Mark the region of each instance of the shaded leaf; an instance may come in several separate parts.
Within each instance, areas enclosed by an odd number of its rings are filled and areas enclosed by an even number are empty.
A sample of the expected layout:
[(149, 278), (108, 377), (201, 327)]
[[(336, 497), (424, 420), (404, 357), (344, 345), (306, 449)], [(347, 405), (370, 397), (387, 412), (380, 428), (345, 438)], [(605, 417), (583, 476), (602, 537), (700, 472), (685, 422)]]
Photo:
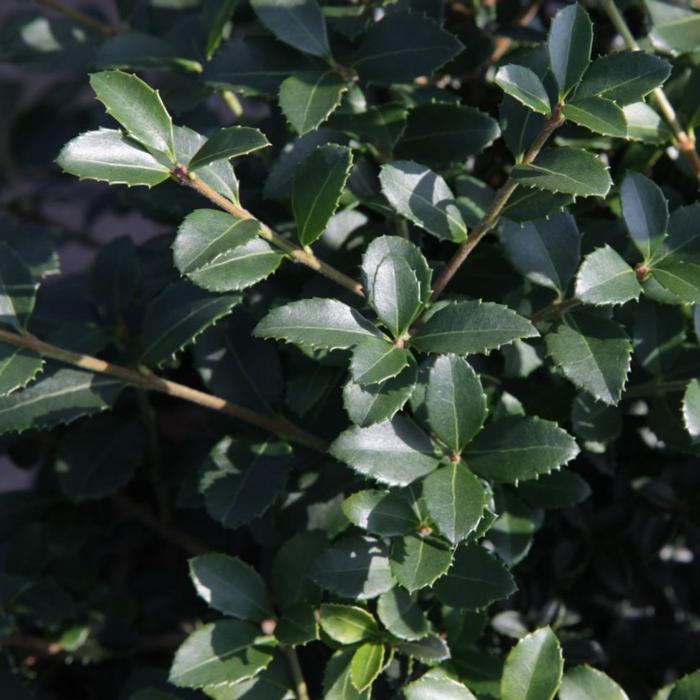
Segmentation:
[(265, 135), (257, 129), (249, 127), (234, 126), (219, 129), (210, 136), (189, 161), (188, 170), (194, 171), (219, 160), (226, 160), (247, 154), (271, 145)]
[(22, 332), (26, 327), (35, 305), (37, 286), (30, 270), (16, 252), (4, 243), (0, 243), (0, 325), (5, 325)]
[(327, 119), (340, 103), (342, 95), (347, 89), (347, 85), (340, 75), (335, 70), (296, 73), (285, 79), (280, 86), (279, 95), (279, 105), (289, 123), (299, 135), (303, 135), (315, 129)]
[(391, 569), (393, 575), (398, 583), (410, 592), (424, 588), (432, 584), (448, 570), (452, 562), (452, 551), (446, 542), (433, 536), (424, 536), (417, 534), (413, 534), (393, 540), (390, 553)]
[(342, 509), (347, 518), (355, 525), (372, 533), (384, 536), (393, 536), (406, 534), (417, 529), (419, 522), (418, 518), (406, 499), (395, 491), (369, 490), (365, 490), (354, 493), (342, 503)]
[(302, 602), (294, 605), (287, 609), (280, 619), (275, 629), (275, 636), (282, 644), (293, 646), (302, 645), (318, 639), (319, 627), (314, 606), (308, 603)]
[(450, 650), (446, 642), (438, 635), (432, 634), (414, 641), (405, 641), (398, 645), (397, 650), (401, 653), (418, 659), (427, 663), (431, 663), (443, 661), (450, 658)]
[(44, 364), (43, 358), (32, 350), (0, 342), (0, 397), (5, 396), (19, 389), (23, 388), (28, 384), (42, 371)]
[(628, 230), (635, 244), (645, 260), (649, 260), (655, 254), (665, 237), (669, 219), (668, 204), (660, 188), (650, 179), (636, 172), (628, 171), (620, 189), (620, 193), (623, 216)]
[(272, 564), (272, 584), (275, 601), (280, 608), (285, 609), (299, 602), (312, 602), (320, 600), (320, 592), (311, 579), (311, 571), (315, 561), (326, 548), (328, 543), (325, 533), (315, 530), (300, 533), (288, 540), (278, 549)]
[(419, 605), (406, 590), (396, 587), (379, 597), (377, 604), (377, 614), (381, 622), (392, 635), (400, 639), (408, 641), (415, 641), (423, 638), (429, 633), (429, 623)]

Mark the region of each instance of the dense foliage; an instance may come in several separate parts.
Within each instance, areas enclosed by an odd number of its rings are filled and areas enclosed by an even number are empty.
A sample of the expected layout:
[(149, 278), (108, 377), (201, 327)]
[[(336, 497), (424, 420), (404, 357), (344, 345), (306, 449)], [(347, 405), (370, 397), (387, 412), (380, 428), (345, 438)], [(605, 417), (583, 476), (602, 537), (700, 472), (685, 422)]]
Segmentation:
[[(700, 15), (687, 4), (660, 0), (593, 4), (420, 0), (147, 0), (116, 2), (110, 19), (50, 0), (16, 7), (0, 27), (0, 58), (12, 67), (0, 87), (7, 100), (0, 253), (0, 444), (5, 462), (31, 474), (32, 488), (0, 494), (0, 696), (4, 700), (287, 700), (643, 700), (699, 700), (698, 534), (700, 426), (700, 162), (692, 131), (700, 119)], [(121, 235), (103, 234), (90, 270), (67, 274), (60, 269), (81, 229), (106, 212), (119, 218)], [(39, 70), (56, 86), (37, 102), (20, 98)], [(87, 199), (83, 225), (70, 212), (54, 220), (47, 211)], [(135, 243), (133, 221), (156, 233)]]

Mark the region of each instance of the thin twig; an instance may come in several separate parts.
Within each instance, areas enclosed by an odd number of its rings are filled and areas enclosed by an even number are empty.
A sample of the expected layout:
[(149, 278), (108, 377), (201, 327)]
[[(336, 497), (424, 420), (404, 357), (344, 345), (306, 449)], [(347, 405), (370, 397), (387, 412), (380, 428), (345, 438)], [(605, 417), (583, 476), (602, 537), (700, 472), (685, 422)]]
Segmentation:
[[(282, 250), (297, 262), (301, 263), (332, 280), (360, 297), (364, 297), (363, 289), (361, 284), (315, 256), (311, 251), (300, 248), (274, 232), (264, 223), (260, 222), (260, 236)], [(215, 191), (194, 174), (189, 172), (185, 166), (179, 165), (172, 170), (172, 175), (178, 182), (195, 190), (220, 208), (226, 211), (237, 218), (257, 220), (255, 216), (243, 207), (232, 202)]]
[(288, 659), (293, 678), (297, 700), (310, 700), (310, 697), (306, 683), (304, 679), (298, 656), (294, 648), (289, 646), (283, 646), (282, 650)]
[[(694, 137), (685, 130), (678, 119), (675, 111), (662, 88), (658, 87), (652, 93), (662, 115), (672, 130), (679, 149), (686, 157), (696, 178), (700, 181), (700, 156), (696, 150)], [(614, 0), (601, 0), (602, 5), (614, 26), (631, 51), (641, 51), (640, 47), (630, 30), (624, 18), (620, 12)]]
[(559, 299), (554, 301), (545, 307), (534, 313), (530, 318), (532, 323), (536, 323), (547, 319), (551, 317), (562, 313), (582, 303), (577, 299), (573, 298), (563, 300)]
[(0, 340), (16, 346), (28, 348), (44, 356), (100, 374), (113, 376), (131, 385), (182, 399), (226, 414), (320, 452), (325, 452), (328, 447), (327, 441), (309, 433), (282, 417), (270, 417), (256, 412), (246, 407), (232, 403), (220, 397), (165, 379), (153, 374), (143, 374), (131, 369), (87, 355), (71, 351), (46, 343), (31, 335), (20, 335), (0, 328)]
[(82, 11), (67, 5), (59, 0), (36, 0), (37, 3), (44, 6), (52, 9), (77, 22), (87, 27), (97, 31), (107, 36), (113, 36), (119, 33), (119, 29), (111, 26), (101, 21)]

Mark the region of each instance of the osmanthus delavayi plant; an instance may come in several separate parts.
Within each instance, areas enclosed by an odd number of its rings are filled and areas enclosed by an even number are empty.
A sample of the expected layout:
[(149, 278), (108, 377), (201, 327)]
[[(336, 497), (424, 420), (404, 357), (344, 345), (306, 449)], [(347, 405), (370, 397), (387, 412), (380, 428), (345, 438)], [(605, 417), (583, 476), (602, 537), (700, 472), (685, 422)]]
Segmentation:
[[(134, 676), (120, 693), (127, 700), (209, 697), (215, 700), (358, 700), (401, 697), (407, 700), (625, 700), (625, 689), (597, 666), (618, 662), (594, 653), (586, 618), (564, 604), (540, 606), (529, 553), (557, 509), (590, 541), (596, 492), (579, 473), (579, 464), (592, 463), (609, 479), (614, 475), (618, 442), (637, 459), (698, 457), (700, 437), (700, 204), (695, 201), (700, 168), (692, 136), (700, 101), (675, 80), (678, 115), (661, 88), (675, 67), (690, 87), (700, 80), (693, 56), (699, 13), (649, 1), (650, 33), (641, 50), (612, 2), (595, 18), (604, 38), (616, 29), (629, 48), (598, 55), (593, 47), (606, 46), (582, 4), (564, 4), (547, 23), (514, 29), (508, 45), (475, 83), (499, 108), (487, 113), (454, 76), (473, 74), (491, 52), (492, 4), (423, 2), (318, 3), (312, 0), (206, 3), (165, 41), (134, 31), (117, 32), (98, 46), (89, 83), (108, 118), (66, 143), (56, 161), (65, 174), (112, 184), (153, 188), (125, 200), (174, 227), (158, 241), (138, 247), (123, 237), (105, 246), (94, 263), (94, 316), (70, 321), (51, 317), (51, 284), (41, 284), (57, 262), (35, 242), (12, 233), (0, 246), (0, 427), (12, 455), (14, 433), (49, 429), (40, 489), (1, 497), (0, 534), (19, 532), (0, 582), (1, 628), (17, 673), (16, 644), (30, 625), (60, 658), (98, 666), (120, 652), (99, 642), (98, 628), (115, 606), (136, 619), (126, 600), (109, 601), (107, 581), (86, 590), (65, 571), (71, 557), (87, 557), (99, 539), (82, 531), (108, 496), (118, 512), (188, 552), (191, 585), (210, 610), (187, 603), (168, 676)], [(197, 440), (168, 466), (159, 453), (167, 448), (149, 392), (167, 394), (225, 414), (201, 419)], [(637, 475), (636, 487), (682, 532), (682, 484)], [(188, 126), (186, 103), (219, 91), (245, 124)], [(657, 700), (700, 698), (699, 674), (659, 678)], [(588, 565), (573, 544), (555, 552), (563, 579)], [(166, 93), (156, 90), (133, 71), (151, 68), (176, 74)], [(53, 553), (34, 569), (18, 557), (47, 538)], [(139, 588), (168, 587), (171, 574), (133, 572)], [(268, 130), (247, 113), (236, 95), (273, 113)], [(660, 163), (678, 178), (663, 188), (647, 175)], [(131, 499), (154, 500), (158, 516)], [(644, 697), (636, 680), (629, 697)], [(160, 607), (144, 621), (152, 629)]]

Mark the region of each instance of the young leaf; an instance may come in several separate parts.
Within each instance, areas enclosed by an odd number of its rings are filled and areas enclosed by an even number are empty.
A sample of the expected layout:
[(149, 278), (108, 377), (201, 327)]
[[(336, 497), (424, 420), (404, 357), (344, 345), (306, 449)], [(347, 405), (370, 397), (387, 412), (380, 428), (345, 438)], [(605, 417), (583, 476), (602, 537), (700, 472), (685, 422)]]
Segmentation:
[(439, 600), (445, 604), (459, 609), (476, 610), (484, 608), (494, 601), (507, 598), (517, 590), (513, 577), (502, 563), (476, 543), (463, 544), (456, 550), (453, 564), (446, 575), (437, 581), (434, 587), (434, 591)]
[(351, 677), (351, 663), (354, 653), (354, 649), (347, 649), (336, 652), (326, 664), (323, 680), (323, 700), (369, 700), (371, 690), (367, 689), (361, 693), (355, 689)]
[(118, 130), (100, 129), (82, 134), (67, 143), (62, 149), (56, 161), (65, 172), (83, 179), (90, 179), (107, 182), (111, 184), (124, 184), (128, 186), (143, 186), (152, 187), (170, 178), (170, 169), (138, 144), (125, 136)]
[(447, 676), (432, 675), (432, 671), (417, 680), (404, 687), (403, 691), (407, 700), (476, 700), (475, 696), (463, 685), (454, 679)]
[(429, 515), (444, 536), (454, 545), (463, 540), (475, 530), (482, 517), (487, 500), (487, 494), (479, 479), (461, 462), (452, 462), (432, 473), (423, 482), (423, 496)]
[(573, 459), (579, 451), (573, 438), (555, 423), (528, 416), (510, 416), (489, 423), (466, 449), (463, 456), (470, 469), (478, 475), (495, 482), (516, 484), (520, 481), (532, 479), (556, 469)]
[(636, 246), (646, 261), (650, 260), (657, 251), (665, 238), (669, 220), (668, 203), (660, 188), (650, 179), (636, 172), (628, 171), (620, 188), (620, 195), (624, 220), (628, 230)]
[(548, 352), (554, 361), (575, 385), (591, 394), (595, 399), (610, 405), (616, 405), (620, 400), (631, 362), (632, 344), (623, 327), (611, 320), (600, 315), (583, 312), (574, 312), (567, 315), (555, 331), (547, 334), (546, 341)]
[(576, 280), (576, 296), (585, 303), (596, 305), (609, 305), (622, 304), (632, 299), (637, 299), (641, 293), (642, 289), (634, 271), (613, 248), (607, 244), (586, 256), (579, 270)]
[(361, 385), (369, 385), (376, 384), (396, 376), (408, 365), (412, 358), (408, 350), (394, 346), (391, 342), (382, 338), (373, 338), (364, 341), (355, 347), (350, 366), (350, 370), (354, 381)]
[(319, 624), (324, 633), (337, 642), (344, 645), (354, 644), (379, 636), (379, 627), (373, 616), (362, 608), (354, 606), (335, 604), (325, 604), (320, 607)]
[(575, 3), (560, 10), (553, 19), (550, 28), (548, 39), (548, 47), (550, 62), (550, 67), (559, 89), (559, 99), (566, 97), (578, 83), (589, 65), (591, 52), (593, 33), (592, 24), (586, 12), (581, 5)]
[(466, 238), (467, 230), (453, 194), (444, 179), (427, 168), (411, 161), (396, 161), (382, 166), (379, 178), (383, 193), (395, 210), (421, 228), (441, 239), (457, 242), (461, 242)]
[(650, 92), (664, 83), (670, 74), (671, 68), (670, 64), (659, 57), (644, 51), (621, 51), (599, 57), (588, 68), (576, 92), (575, 99), (597, 96), (611, 100), (622, 106), (641, 101)]
[(486, 398), (480, 380), (468, 362), (460, 357), (452, 355), (437, 357), (429, 369), (425, 401), (428, 423), (434, 434), (447, 445), (453, 454), (459, 454), (464, 447), (482, 427), (487, 415)]
[(354, 654), (351, 663), (351, 678), (353, 686), (360, 692), (370, 689), (374, 681), (380, 674), (384, 666), (384, 658), (385, 652), (384, 645), (378, 642), (366, 642), (357, 649)]
[(41, 356), (31, 350), (0, 342), (0, 397), (6, 396), (11, 393), (26, 386), (43, 370), (44, 362)]
[(622, 688), (604, 673), (587, 665), (574, 667), (566, 672), (562, 679), (558, 697), (562, 700), (630, 700)]
[(424, 638), (429, 632), (430, 626), (419, 605), (406, 590), (396, 587), (380, 596), (377, 602), (377, 614), (381, 622), (392, 635), (400, 639), (408, 641), (414, 641)]
[(211, 553), (195, 557), (189, 561), (190, 577), (199, 596), (211, 607), (226, 615), (254, 622), (259, 622), (274, 615), (265, 585), (259, 574), (251, 567), (236, 557), (217, 553)]
[(612, 100), (597, 96), (583, 97), (577, 97), (572, 101), (567, 103), (562, 110), (562, 114), (569, 120), (596, 133), (619, 138), (627, 138), (627, 124), (623, 110)]
[(416, 514), (405, 498), (395, 491), (369, 490), (364, 490), (355, 493), (346, 499), (342, 505), (342, 511), (353, 524), (374, 534), (385, 536), (392, 536), (403, 535), (416, 530), (420, 524)]
[(20, 332), (24, 331), (34, 308), (38, 285), (34, 280), (30, 270), (16, 252), (6, 244), (0, 242), (0, 325), (8, 326)]
[(195, 688), (234, 683), (252, 677), (270, 664), (273, 656), (273, 648), (254, 644), (259, 634), (258, 629), (251, 623), (223, 619), (198, 629), (189, 636), (178, 649), (170, 671), (169, 681), (178, 687)]
[(505, 306), (489, 302), (471, 301), (451, 303), (435, 311), (419, 329), (410, 342), (411, 347), (423, 352), (443, 354), (450, 353), (461, 355), (485, 352), (517, 339), (538, 336), (537, 332), (530, 322)]
[(562, 680), (563, 660), (561, 648), (558, 640), (549, 627), (544, 627), (522, 638), (509, 654), (506, 660), (501, 681), (501, 696), (503, 700), (553, 700)]
[(433, 536), (424, 536), (417, 534), (413, 534), (400, 538), (394, 538), (390, 552), (391, 572), (398, 583), (410, 592), (416, 591), (432, 584), (448, 570), (452, 562), (452, 551), (446, 542)]
[(573, 217), (567, 213), (558, 213), (546, 219), (531, 220), (519, 226), (507, 220), (503, 221), (500, 232), (500, 237), (508, 257), (512, 264), (532, 282), (553, 289), (563, 295), (579, 263), (581, 235)]
[(106, 111), (122, 125), (130, 137), (141, 144), (149, 151), (164, 154), (173, 162), (175, 157), (173, 126), (172, 121), (158, 93), (137, 76), (119, 71), (105, 71), (90, 75), (90, 83), (98, 99), (105, 105)]
[(608, 169), (598, 157), (586, 151), (567, 147), (559, 147), (544, 149), (533, 163), (516, 165), (513, 169), (512, 176), (518, 183), (532, 187), (557, 193), (564, 193), (583, 197), (594, 196), (605, 197), (609, 191), (612, 184)]
[(190, 344), (206, 329), (231, 311), (234, 306), (240, 302), (241, 298), (238, 294), (211, 294), (185, 281), (181, 281), (167, 287), (158, 297), (149, 304), (145, 315), (141, 342), (142, 350), (139, 362), (147, 366), (158, 366)]
[(435, 448), (426, 434), (414, 423), (407, 418), (397, 415), (392, 420), (365, 428), (353, 427), (340, 434), (330, 447), (330, 454), (340, 461), (346, 463), (358, 472), (390, 486), (404, 486), (434, 470), (438, 464)]
[(249, 127), (234, 126), (217, 130), (192, 157), (188, 165), (188, 170), (193, 171), (220, 160), (226, 160), (247, 154), (271, 145), (265, 135), (257, 129)]
[(352, 61), (352, 65), (363, 80), (384, 85), (395, 83), (410, 83), (417, 77), (431, 74), (440, 67), (463, 50), (463, 45), (453, 34), (442, 29), (439, 24), (423, 15), (416, 13), (393, 12), (386, 14), (382, 20), (372, 25), (366, 34)]
[(352, 154), (351, 149), (333, 144), (320, 146), (297, 167), (294, 176), (292, 191), (292, 207), (300, 241), (304, 245), (309, 245), (320, 237), (337, 207), (344, 189), (352, 164)]
[(539, 78), (533, 71), (526, 67), (512, 64), (500, 67), (495, 77), (495, 82), (505, 92), (530, 109), (544, 115), (548, 115), (551, 111), (550, 101), (544, 86)]
[(345, 349), (353, 347), (366, 340), (382, 337), (379, 331), (355, 310), (341, 302), (331, 299), (316, 298), (295, 302), (273, 309), (260, 322), (254, 330), (254, 335), (258, 337), (279, 339), (305, 346), (328, 349)]
[(300, 136), (305, 134), (315, 129), (327, 119), (340, 103), (342, 95), (347, 89), (347, 85), (341, 76), (334, 70), (296, 73), (285, 79), (280, 86), (279, 95), (279, 105), (288, 122)]
[(328, 40), (325, 18), (316, 0), (251, 0), (251, 4), (262, 24), (266, 27), (281, 41), (305, 53), (321, 57), (330, 57), (331, 52)]
[(369, 537), (350, 536), (337, 541), (333, 546), (325, 550), (315, 562), (312, 571), (312, 580), (321, 587), (334, 593), (343, 598), (362, 600), (374, 598), (394, 587), (395, 583), (390, 568), (387, 547), (382, 541)]
[(682, 410), (685, 427), (694, 443), (700, 442), (700, 380), (694, 379), (688, 383), (683, 399)]

